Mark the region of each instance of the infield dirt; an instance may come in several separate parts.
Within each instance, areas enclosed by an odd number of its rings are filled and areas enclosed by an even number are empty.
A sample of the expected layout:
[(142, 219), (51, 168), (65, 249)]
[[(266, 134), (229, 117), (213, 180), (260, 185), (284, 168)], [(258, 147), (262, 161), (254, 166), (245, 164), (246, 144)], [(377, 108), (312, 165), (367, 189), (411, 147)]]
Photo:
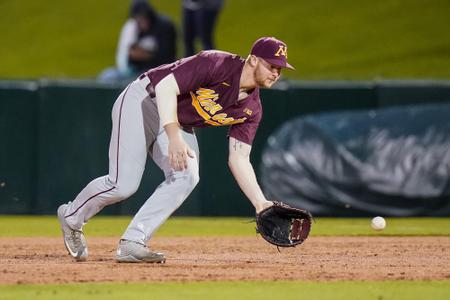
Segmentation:
[(304, 244), (294, 248), (279, 248), (281, 252), (258, 237), (207, 237), (201, 238), (171, 237), (154, 238), (151, 245), (154, 250), (166, 252), (167, 260), (166, 264), (120, 264), (113, 261), (118, 238), (87, 238), (90, 252), (89, 261), (80, 263), (74, 262), (67, 254), (61, 238), (50, 238), (46, 237), (30, 238), (0, 238), (0, 284), (37, 284), (99, 282), (147, 282), (237, 280), (303, 280), (326, 281), (353, 280), (450, 280), (450, 265), (448, 261), (450, 254), (450, 237), (310, 237)]

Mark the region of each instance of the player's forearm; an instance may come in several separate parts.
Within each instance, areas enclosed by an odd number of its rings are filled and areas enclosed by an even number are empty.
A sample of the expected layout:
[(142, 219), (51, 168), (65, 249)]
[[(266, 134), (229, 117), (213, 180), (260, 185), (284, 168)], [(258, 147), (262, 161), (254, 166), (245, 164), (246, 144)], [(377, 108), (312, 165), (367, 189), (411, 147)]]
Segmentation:
[(164, 128), (168, 137), (169, 141), (173, 141), (176, 139), (180, 139), (182, 138), (179, 125), (178, 123), (173, 122), (165, 125)]
[(255, 173), (253, 168), (248, 158), (242, 157), (230, 157), (228, 163), (229, 166), (232, 173), (241, 189), (253, 205), (255, 207), (256, 211), (260, 211), (264, 206), (267, 201), (257, 181)]
[(169, 74), (158, 83), (155, 87), (155, 92), (157, 104), (158, 112), (160, 118), (161, 124), (166, 130), (170, 138), (172, 135), (172, 133), (178, 133), (174, 126), (170, 126), (168, 131), (166, 125), (176, 123), (178, 128), (177, 107), (177, 95), (179, 94), (179, 90), (178, 85), (173, 74)]

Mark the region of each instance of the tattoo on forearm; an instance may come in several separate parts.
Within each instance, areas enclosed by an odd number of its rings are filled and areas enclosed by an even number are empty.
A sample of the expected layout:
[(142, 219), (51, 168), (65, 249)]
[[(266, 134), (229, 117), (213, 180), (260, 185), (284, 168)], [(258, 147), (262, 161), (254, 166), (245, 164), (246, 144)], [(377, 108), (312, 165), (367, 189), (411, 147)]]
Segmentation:
[(236, 152), (238, 148), (241, 149), (242, 149), (242, 143), (240, 141), (236, 140), (235, 139), (233, 147)]

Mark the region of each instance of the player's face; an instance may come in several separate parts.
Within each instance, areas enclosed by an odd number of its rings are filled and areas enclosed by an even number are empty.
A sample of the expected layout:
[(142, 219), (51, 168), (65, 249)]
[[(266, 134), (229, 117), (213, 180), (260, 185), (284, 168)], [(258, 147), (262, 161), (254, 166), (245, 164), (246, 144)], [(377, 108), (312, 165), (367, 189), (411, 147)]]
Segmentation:
[(257, 66), (255, 70), (255, 80), (260, 87), (264, 87), (269, 88), (278, 80), (281, 74), (281, 68), (273, 65), (260, 58), (258, 58), (258, 62)]

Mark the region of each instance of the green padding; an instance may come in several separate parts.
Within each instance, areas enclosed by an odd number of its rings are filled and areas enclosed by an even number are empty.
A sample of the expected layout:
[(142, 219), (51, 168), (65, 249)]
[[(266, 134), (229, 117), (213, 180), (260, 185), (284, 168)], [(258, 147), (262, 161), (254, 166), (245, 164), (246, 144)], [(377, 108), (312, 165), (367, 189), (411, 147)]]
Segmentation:
[(36, 128), (37, 108), (36, 93), (34, 92), (36, 85), (25, 82), (21, 83), (13, 82), (3, 82), (0, 86), (0, 131), (1, 135), (0, 140), (0, 213), (34, 213), (33, 201), (36, 183), (36, 153), (37, 126)]
[(90, 88), (64, 87), (58, 87), (49, 85), (39, 88), (39, 135), (38, 156), (39, 160), (38, 177), (38, 187), (36, 201), (37, 213), (50, 213), (56, 210), (58, 204), (72, 200), (89, 181), (100, 175), (106, 174), (107, 170), (109, 132), (111, 127), (109, 111), (112, 106), (113, 100), (118, 92), (114, 90)]
[(450, 82), (432, 81), (415, 81), (411, 82), (387, 81), (380, 83), (377, 89), (378, 105), (380, 107), (399, 105), (419, 104), (424, 103), (435, 103), (450, 102)]
[[(108, 170), (108, 153), (111, 125), (111, 107), (123, 87), (87, 81), (61, 81), (46, 82), (0, 81), (0, 128), (2, 135), (0, 142), (0, 213), (40, 213), (53, 214), (59, 204), (73, 199), (90, 180), (106, 174)], [(450, 101), (450, 81), (337, 82), (312, 81), (283, 82), (277, 89), (261, 90), (261, 96), (264, 109), (264, 116), (253, 145), (251, 159), (257, 175), (261, 159), (261, 152), (269, 135), (285, 122), (300, 115), (327, 111), (365, 109), (402, 104)], [(245, 216), (253, 214), (252, 206), (240, 190), (227, 166), (228, 146), (227, 134), (228, 128), (208, 128), (196, 130), (200, 148), (200, 184), (177, 212), (178, 215), (227, 215)], [(137, 193), (126, 201), (106, 208), (102, 214), (134, 214), (163, 179), (162, 173), (150, 159)]]
[(249, 201), (244, 196), (237, 184), (228, 167), (228, 140), (227, 135), (228, 131), (228, 127), (222, 127), (220, 128), (203, 128), (196, 131), (199, 143), (200, 153), (200, 182), (197, 188), (201, 196), (201, 209), (202, 215), (220, 215), (224, 216), (229, 215), (249, 215), (251, 208)]

